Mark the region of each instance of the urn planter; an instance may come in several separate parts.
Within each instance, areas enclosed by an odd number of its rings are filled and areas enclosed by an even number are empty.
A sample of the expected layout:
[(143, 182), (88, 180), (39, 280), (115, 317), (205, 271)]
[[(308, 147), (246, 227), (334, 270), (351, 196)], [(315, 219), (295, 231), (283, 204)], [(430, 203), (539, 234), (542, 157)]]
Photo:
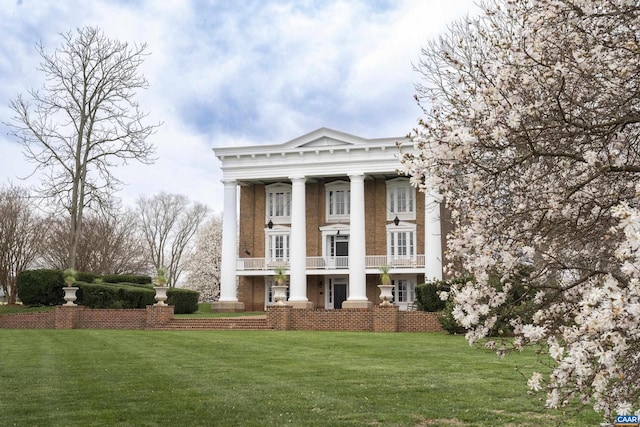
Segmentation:
[(286, 291), (288, 287), (287, 285), (273, 285), (272, 288), (273, 294), (273, 298), (276, 302), (275, 305), (279, 306), (283, 306), (285, 305), (286, 297)]
[(64, 300), (66, 301), (65, 306), (76, 306), (75, 302), (77, 299), (76, 293), (79, 288), (71, 286), (67, 286), (62, 288), (64, 292)]
[(392, 291), (393, 289), (393, 285), (377, 285), (380, 290), (380, 298), (383, 302), (378, 305), (383, 306), (391, 306), (393, 305), (391, 301), (392, 301), (393, 297)]
[(168, 297), (167, 294), (167, 290), (170, 289), (166, 286), (155, 286), (153, 287), (156, 292), (155, 297), (154, 297), (157, 302), (156, 302), (155, 306), (167, 306), (166, 301)]

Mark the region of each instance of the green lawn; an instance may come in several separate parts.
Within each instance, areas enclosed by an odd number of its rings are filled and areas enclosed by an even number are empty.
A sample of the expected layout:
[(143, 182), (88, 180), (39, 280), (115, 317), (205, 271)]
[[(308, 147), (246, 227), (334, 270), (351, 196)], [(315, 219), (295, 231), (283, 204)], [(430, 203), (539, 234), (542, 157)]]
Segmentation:
[(187, 314), (178, 314), (174, 316), (177, 318), (209, 318), (232, 317), (241, 317), (262, 315), (262, 316), (266, 315), (266, 312), (245, 312), (225, 313), (215, 312), (215, 313), (211, 311), (211, 303), (198, 303), (198, 309), (195, 313)]
[(535, 365), (533, 353), (512, 355), (500, 361), (492, 352), (470, 348), (463, 338), (439, 334), (242, 331), (181, 332), (161, 331), (37, 330), (0, 330), (0, 426), (255, 426), (288, 424), (297, 426), (354, 425), (425, 426), (575, 426), (598, 425), (599, 417), (591, 412), (565, 414), (542, 411), (539, 397), (528, 397), (525, 382), (515, 366), (529, 373)]
[(33, 307), (20, 305), (0, 305), (0, 315), (7, 314), (12, 314), (33, 312), (52, 311), (56, 310), (54, 306), (37, 306)]

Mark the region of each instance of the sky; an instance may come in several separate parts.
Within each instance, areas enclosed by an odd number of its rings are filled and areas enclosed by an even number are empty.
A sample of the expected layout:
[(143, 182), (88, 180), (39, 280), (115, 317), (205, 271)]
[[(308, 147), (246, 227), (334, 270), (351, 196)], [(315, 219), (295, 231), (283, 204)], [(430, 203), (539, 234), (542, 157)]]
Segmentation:
[(26, 186), (37, 184), (38, 175), (23, 181), (34, 169), (24, 158), (21, 147), (4, 124), (12, 119), (9, 101), (43, 85), (45, 76), (37, 69), (41, 59), (34, 46), (40, 42), (49, 54), (62, 45), (61, 34), (86, 26), (99, 26), (107, 36), (129, 44), (147, 42), (149, 54), (140, 69), (151, 85), (136, 95), (143, 111), (149, 112), (148, 124), (163, 122), (150, 140), (157, 148), (157, 161), (152, 165), (133, 164), (116, 168), (113, 174), (126, 183), (117, 194), (125, 206), (133, 206), (137, 198), (162, 192), (183, 194), (210, 207), (213, 212), (222, 212), (222, 171), (212, 148), (283, 143), (324, 126), (366, 138), (403, 137), (415, 127), (422, 113), (413, 98), (419, 77), (412, 64), (419, 62), (421, 46), (445, 30), (448, 24), (477, 10), (472, 0), (117, 0), (0, 0), (0, 185), (10, 182)]

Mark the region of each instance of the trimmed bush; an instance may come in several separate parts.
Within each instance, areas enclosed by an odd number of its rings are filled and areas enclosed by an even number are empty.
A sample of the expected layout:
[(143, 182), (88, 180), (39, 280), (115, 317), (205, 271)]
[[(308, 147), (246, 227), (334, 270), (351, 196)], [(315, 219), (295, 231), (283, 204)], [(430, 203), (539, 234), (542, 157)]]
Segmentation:
[(18, 295), (23, 304), (35, 306), (40, 305), (59, 305), (64, 303), (62, 286), (65, 286), (62, 272), (58, 270), (42, 269), (37, 270), (27, 270), (20, 273), (17, 278), (17, 285)]
[(196, 312), (198, 309), (199, 292), (191, 290), (178, 288), (170, 288), (167, 293), (167, 305), (174, 305), (174, 314), (187, 314)]
[(441, 300), (438, 293), (444, 289), (440, 288), (439, 282), (430, 282), (423, 284), (417, 285), (415, 289), (416, 293), (416, 300), (419, 310), (430, 312), (437, 312), (444, 309), (446, 304), (446, 301)]
[(118, 288), (119, 301), (122, 301), (122, 308), (144, 308), (149, 305), (152, 305), (156, 302), (154, 298), (155, 290), (147, 287), (138, 286), (134, 286), (127, 284), (121, 284)]
[(76, 276), (76, 280), (81, 282), (88, 283), (93, 283), (95, 279), (100, 277), (100, 276), (93, 273), (87, 272), (77, 272)]
[(90, 308), (119, 308), (128, 309), (143, 308), (154, 303), (154, 290), (140, 285), (132, 286), (125, 284), (90, 284), (81, 282), (76, 284), (80, 288), (77, 294), (78, 298), (77, 303)]
[(101, 276), (104, 283), (123, 283), (146, 284), (151, 284), (152, 280), (150, 276), (146, 275), (120, 274), (109, 274)]
[(87, 283), (83, 282), (76, 282), (76, 285), (79, 289), (77, 293), (78, 298), (76, 302), (81, 305), (91, 308), (111, 308), (114, 301), (117, 300), (118, 292), (118, 288), (111, 286)]

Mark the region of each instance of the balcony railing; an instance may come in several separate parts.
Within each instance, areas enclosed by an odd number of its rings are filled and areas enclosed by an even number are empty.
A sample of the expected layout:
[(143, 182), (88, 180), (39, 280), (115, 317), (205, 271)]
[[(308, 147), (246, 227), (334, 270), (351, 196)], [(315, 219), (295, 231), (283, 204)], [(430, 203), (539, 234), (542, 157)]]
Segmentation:
[[(365, 256), (365, 268), (378, 268), (384, 265), (388, 265), (393, 268), (421, 268), (425, 267), (425, 255), (420, 255), (405, 257), (391, 257), (383, 255)], [(290, 268), (290, 264), (288, 259), (250, 258), (238, 258), (236, 269), (240, 271), (272, 270), (278, 267)], [(306, 270), (322, 270), (349, 269), (348, 257), (306, 257)]]

